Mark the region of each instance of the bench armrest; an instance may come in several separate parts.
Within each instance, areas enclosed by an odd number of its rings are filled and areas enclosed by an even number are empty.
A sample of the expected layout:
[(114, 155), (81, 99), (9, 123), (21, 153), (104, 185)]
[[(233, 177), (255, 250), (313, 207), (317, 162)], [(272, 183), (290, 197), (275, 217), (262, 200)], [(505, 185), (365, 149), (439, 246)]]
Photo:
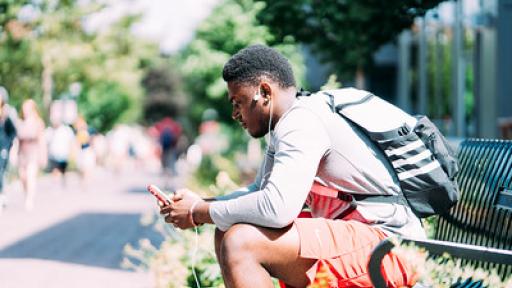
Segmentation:
[(371, 281), (376, 288), (386, 287), (386, 283), (381, 273), (381, 263), (386, 254), (390, 252), (396, 245), (400, 245), (400, 243), (412, 243), (417, 246), (426, 249), (430, 254), (441, 255), (444, 253), (448, 253), (453, 257), (471, 260), (475, 260), (495, 263), (499, 264), (512, 265), (512, 251), (485, 247), (481, 246), (463, 244), (445, 241), (431, 240), (421, 240), (399, 237), (389, 237), (379, 243), (374, 249), (371, 255), (368, 266)]

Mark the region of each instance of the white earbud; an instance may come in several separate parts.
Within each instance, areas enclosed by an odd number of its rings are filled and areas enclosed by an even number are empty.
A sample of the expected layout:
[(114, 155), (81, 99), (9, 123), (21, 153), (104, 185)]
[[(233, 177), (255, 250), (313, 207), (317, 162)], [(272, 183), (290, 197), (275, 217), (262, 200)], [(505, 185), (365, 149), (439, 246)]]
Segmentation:
[(253, 100), (255, 102), (257, 102), (261, 97), (261, 95), (258, 91), (253, 97), (252, 101)]

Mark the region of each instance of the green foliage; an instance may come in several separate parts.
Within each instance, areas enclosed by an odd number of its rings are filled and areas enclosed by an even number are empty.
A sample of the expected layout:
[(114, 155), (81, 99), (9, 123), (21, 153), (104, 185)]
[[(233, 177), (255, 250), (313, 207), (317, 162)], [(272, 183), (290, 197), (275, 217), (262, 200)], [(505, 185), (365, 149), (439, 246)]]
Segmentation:
[(201, 162), (197, 170), (196, 169), (195, 177), (199, 183), (203, 186), (208, 186), (214, 183), (214, 180), (216, 176), (219, 172), (220, 170), (214, 165), (212, 157), (208, 156), (206, 156), (201, 159)]
[(120, 85), (114, 82), (104, 82), (102, 83), (97, 83), (84, 92), (83, 96), (79, 98), (79, 103), (80, 111), (86, 119), (89, 119), (89, 124), (103, 133), (109, 131), (119, 120), (122, 115), (119, 113), (128, 109), (131, 102), (128, 93), (126, 93), (121, 89)]
[(423, 15), (427, 10), (437, 5), (442, 0), (419, 1), (415, 0), (395, 1), (367, 0), (324, 1), (312, 0), (300, 0), (296, 1), (282, 0), (262, 0), (266, 5), (258, 15), (258, 19), (269, 26), (277, 42), (283, 41), (288, 36), (293, 36), (296, 40), (311, 46), (325, 62), (331, 63), (338, 75), (352, 75), (356, 69), (367, 67), (372, 63), (372, 54), (382, 45), (392, 40), (402, 30), (410, 27), (415, 17)]
[[(251, 0), (224, 0), (198, 28), (195, 39), (178, 55), (179, 63), (183, 73), (187, 90), (191, 97), (194, 104), (189, 107), (188, 114), (196, 125), (200, 122), (202, 112), (208, 108), (213, 108), (219, 112), (219, 121), (232, 125), (231, 112), (231, 106), (227, 100), (227, 89), (222, 77), (222, 67), (230, 57), (241, 49), (252, 44), (267, 44), (272, 42), (274, 38), (269, 32), (267, 27), (257, 22), (256, 15), (263, 7), (262, 3), (256, 3)], [(299, 83), (303, 81), (305, 68), (302, 61), (302, 57), (295, 43), (289, 38), (274, 47), (287, 56), (290, 60)]]
[(40, 77), (41, 69), (41, 63), (28, 38), (30, 31), (25, 24), (17, 19), (17, 15), (20, 10), (27, 1), (14, 1), (2, 0), (0, 3), (0, 85), (5, 86), (11, 95), (10, 99), (13, 104), (19, 105), (23, 99), (31, 98), (40, 99), (41, 93), (39, 88), (41, 85)]
[[(206, 255), (202, 258), (196, 264), (193, 268), (189, 265), (189, 273), (187, 279), (187, 286), (195, 288), (206, 287), (223, 287), (224, 283), (220, 272), (220, 268), (214, 255)], [(194, 276), (193, 271), (195, 271), (200, 287), (197, 286), (196, 278)]]
[(193, 230), (178, 230), (163, 221), (161, 215), (147, 214), (141, 220), (142, 225), (152, 225), (165, 239), (158, 248), (147, 239), (141, 239), (136, 247), (126, 243), (123, 252), (124, 258), (121, 264), (121, 268), (132, 269), (138, 271), (151, 271), (155, 278), (155, 287), (179, 288), (186, 287), (196, 287), (193, 271), (195, 271), (201, 287), (224, 287), (219, 266), (216, 261), (213, 242), (214, 226), (204, 226), (198, 227), (197, 236)]
[[(452, 94), (453, 86), (453, 61), (452, 57), (453, 49), (453, 40), (449, 35), (448, 31), (439, 32), (436, 36), (428, 39), (427, 58), (428, 63), (427, 68), (427, 78), (432, 80), (428, 80), (429, 102), (429, 108), (428, 115), (439, 119), (445, 117), (450, 116), (453, 104)], [(474, 66), (472, 61), (466, 61), (464, 97), (465, 105), (466, 120), (469, 124), (473, 119), (474, 115), (475, 97), (473, 89), (474, 85)], [(474, 36), (470, 33), (466, 33), (464, 39), (464, 45), (465, 53), (469, 55), (475, 44)]]
[(122, 121), (129, 122), (137, 120), (141, 114), (143, 91), (140, 84), (145, 67), (140, 64), (148, 59), (159, 57), (159, 52), (156, 46), (134, 38), (130, 31), (133, 23), (138, 20), (138, 15), (130, 15), (122, 18), (110, 26), (97, 31), (85, 31), (83, 24), (91, 15), (106, 7), (98, 1), (88, 1), (81, 3), (74, 1), (5, 1), (0, 1), (0, 10), (7, 13), (0, 13), (0, 85), (6, 86), (10, 93), (13, 104), (17, 105), (27, 98), (33, 98), (45, 108), (42, 112), (45, 116), (50, 102), (68, 93), (70, 84), (77, 82), (81, 84), (82, 90), (78, 102), (88, 121), (101, 130), (109, 129), (117, 122)]
[(144, 100), (144, 120), (150, 124), (155, 122), (167, 116), (174, 118), (179, 118), (184, 113), (189, 101), (187, 99), (183, 88), (181, 76), (176, 69), (176, 63), (167, 59), (160, 58), (154, 63), (150, 63), (142, 80), (142, 84), (146, 96)]
[(233, 160), (223, 157), (219, 155), (205, 155), (202, 159), (200, 164), (194, 175), (195, 180), (198, 181), (198, 184), (204, 187), (208, 187), (215, 184), (217, 175), (222, 171), (226, 173), (234, 182), (238, 182), (240, 179), (240, 173), (235, 164)]
[[(512, 277), (507, 277), (503, 281), (497, 273), (496, 269), (484, 269), (475, 267), (473, 264), (465, 262), (446, 253), (440, 256), (432, 257), (423, 249), (411, 244), (401, 244), (392, 251), (400, 256), (411, 265), (412, 269), (417, 273), (418, 281), (421, 287), (434, 287), (445, 288), (454, 287), (454, 284), (461, 280), (471, 279), (473, 283), (480, 282), (481, 285), (473, 284), (477, 287), (485, 287), (502, 288), (511, 287), (512, 283)], [(397, 241), (396, 246), (401, 241)]]
[(436, 232), (439, 221), (439, 215), (434, 215), (423, 219), (421, 219), (422, 223), (423, 226), (427, 236), (430, 239), (434, 239), (435, 237), (435, 232)]
[(0, 84), (6, 87), (10, 95), (10, 102), (18, 107), (24, 99), (33, 98), (40, 101), (42, 95), (41, 88), (41, 79), (40, 75), (42, 70), (42, 66), (38, 58), (38, 55), (32, 51), (29, 41), (13, 41), (11, 38), (4, 41), (0, 41)]
[(241, 151), (246, 152), (246, 148), (250, 137), (247, 131), (241, 128), (238, 122), (236, 126), (221, 125), (221, 129), (222, 133), (224, 133), (229, 141), (229, 147), (224, 154), (224, 156), (230, 159), (233, 159), (235, 155)]
[(342, 87), (342, 85), (338, 80), (336, 75), (335, 74), (331, 74), (328, 79), (326, 83), (319, 89), (322, 90), (331, 90), (338, 89)]

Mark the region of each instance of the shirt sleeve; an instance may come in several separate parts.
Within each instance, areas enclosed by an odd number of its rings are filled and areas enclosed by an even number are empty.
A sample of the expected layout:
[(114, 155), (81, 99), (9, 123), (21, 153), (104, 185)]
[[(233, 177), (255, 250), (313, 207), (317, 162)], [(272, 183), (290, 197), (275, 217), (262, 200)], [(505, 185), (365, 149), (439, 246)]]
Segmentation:
[(252, 193), (258, 190), (257, 185), (253, 183), (246, 187), (242, 187), (234, 191), (229, 194), (219, 196), (215, 197), (215, 201), (223, 201), (233, 199), (235, 199), (241, 196), (246, 195), (250, 193)]
[(320, 119), (311, 111), (304, 107), (295, 107), (284, 115), (276, 126), (272, 141), (269, 148), (269, 154), (273, 155), (268, 180), (263, 174), (261, 181), (265, 181), (262, 189), (227, 201), (218, 201), (211, 203), (209, 212), (212, 219), (219, 229), (224, 231), (236, 223), (248, 223), (266, 227), (279, 228), (287, 226), (296, 218), (303, 206), (314, 180), (320, 161), (330, 147), (330, 139)]

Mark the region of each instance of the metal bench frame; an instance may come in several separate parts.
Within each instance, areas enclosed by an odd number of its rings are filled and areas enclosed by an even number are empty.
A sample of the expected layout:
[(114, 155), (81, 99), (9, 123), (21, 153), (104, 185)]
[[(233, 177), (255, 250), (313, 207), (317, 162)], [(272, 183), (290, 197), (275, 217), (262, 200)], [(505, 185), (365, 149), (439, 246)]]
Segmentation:
[(469, 139), (462, 142), (458, 153), (461, 170), (457, 178), (461, 191), (461, 200), (446, 214), (440, 216), (437, 229), (434, 237), (441, 240), (418, 240), (406, 238), (391, 238), (383, 240), (374, 250), (370, 258), (369, 267), (370, 277), (376, 288), (386, 287), (380, 268), (382, 259), (397, 244), (403, 242), (412, 242), (417, 246), (425, 248), (430, 254), (441, 255), (446, 252), (454, 257), (480, 264), (485, 263), (484, 269), (491, 263), (496, 263), (502, 276), (510, 274), (512, 266), (512, 147), (512, 141), (479, 139)]
[(378, 244), (373, 251), (369, 261), (368, 267), (371, 280), (375, 287), (380, 288), (387, 287), (386, 282), (381, 273), (381, 264), (383, 259), (397, 244), (406, 243), (411, 243), (426, 250), (431, 254), (436, 255), (441, 255), (444, 253), (448, 253), (452, 256), (458, 258), (463, 258), (469, 260), (485, 261), (485, 262), (508, 265), (512, 265), (512, 251), (465, 244), (461, 244), (447, 241), (431, 240), (418, 240), (401, 237), (389, 237)]

